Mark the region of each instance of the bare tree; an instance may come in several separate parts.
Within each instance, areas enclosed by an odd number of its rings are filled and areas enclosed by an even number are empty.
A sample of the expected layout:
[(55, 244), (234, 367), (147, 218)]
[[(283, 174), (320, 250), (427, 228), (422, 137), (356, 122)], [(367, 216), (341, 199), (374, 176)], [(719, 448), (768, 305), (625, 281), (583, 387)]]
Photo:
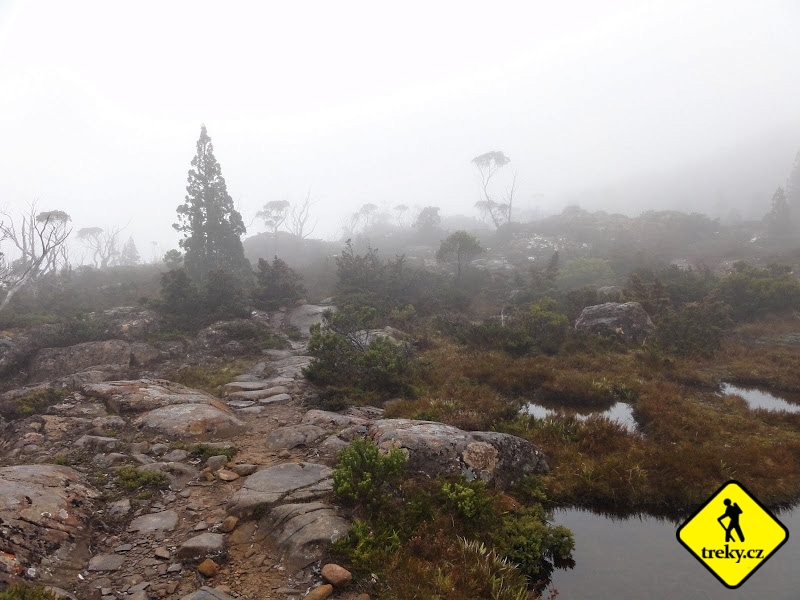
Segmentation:
[(311, 207), (317, 202), (311, 202), (311, 192), (310, 189), (304, 201), (300, 203), (294, 203), (289, 210), (288, 221), (287, 226), (290, 232), (301, 239), (305, 239), (312, 234), (317, 225), (318, 221), (315, 221), (313, 226), (307, 229), (309, 223)]
[(0, 288), (5, 289), (6, 293), (0, 305), (0, 311), (6, 308), (14, 296), (28, 283), (41, 274), (49, 272), (56, 272), (60, 266), (66, 265), (66, 241), (72, 230), (68, 224), (71, 220), (70, 216), (63, 211), (47, 211), (36, 213), (36, 202), (29, 204), (28, 211), (22, 215), (20, 223), (16, 224), (14, 218), (7, 212), (0, 212), (0, 243), (10, 241), (21, 253), (21, 257), (9, 263), (4, 253), (0, 252)]
[(498, 228), (505, 223), (511, 222), (513, 200), (516, 184), (516, 172), (513, 173), (512, 184), (504, 193), (504, 202), (497, 202), (490, 193), (489, 186), (492, 179), (510, 160), (502, 151), (492, 151), (473, 158), (471, 162), (475, 165), (478, 170), (479, 178), (483, 199), (477, 202), (474, 207), (478, 208), (484, 218), (489, 217), (494, 224)]
[(277, 236), (278, 231), (281, 226), (286, 220), (289, 215), (289, 209), (291, 205), (287, 200), (276, 200), (265, 203), (261, 210), (256, 213), (256, 217), (262, 219), (266, 227), (272, 231), (273, 236)]
[(120, 254), (118, 246), (118, 237), (124, 228), (117, 226), (112, 228), (90, 227), (80, 229), (77, 234), (78, 238), (82, 243), (92, 254), (93, 263), (96, 268), (104, 268), (115, 265), (118, 261)]

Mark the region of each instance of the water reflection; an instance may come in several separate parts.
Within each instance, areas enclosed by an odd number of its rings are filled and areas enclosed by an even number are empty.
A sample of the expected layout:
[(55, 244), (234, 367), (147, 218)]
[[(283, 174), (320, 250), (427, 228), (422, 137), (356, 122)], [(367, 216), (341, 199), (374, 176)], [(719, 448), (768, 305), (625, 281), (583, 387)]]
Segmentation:
[(742, 388), (726, 383), (722, 383), (722, 393), (726, 395), (734, 395), (742, 397), (747, 403), (750, 409), (764, 409), (772, 411), (784, 411), (796, 413), (800, 412), (800, 405), (793, 404), (762, 390), (750, 388)]
[(680, 545), (676, 538), (678, 523), (647, 516), (622, 519), (598, 515), (588, 511), (570, 509), (556, 511), (554, 523), (566, 525), (574, 532), (576, 549), (573, 553), (576, 567), (569, 571), (555, 570), (550, 588), (557, 589), (559, 600), (581, 600), (590, 598), (600, 600), (640, 599), (645, 600), (670, 600), (678, 598), (716, 600), (738, 600), (760, 598), (775, 600), (796, 600), (800, 595), (800, 544), (794, 543), (791, 536), (800, 526), (800, 511), (786, 511), (777, 515), (790, 531), (790, 540), (755, 573), (739, 590), (728, 590)]
[[(620, 424), (630, 431), (637, 432), (637, 424), (633, 416), (633, 410), (630, 404), (622, 402), (617, 402), (607, 410), (600, 412), (592, 412), (585, 414), (575, 411), (571, 411), (578, 420), (584, 421), (592, 414), (594, 414), (605, 417)], [(552, 409), (536, 403), (529, 403), (524, 406), (522, 411), (527, 414), (535, 417), (541, 419), (565, 413), (567, 409)]]

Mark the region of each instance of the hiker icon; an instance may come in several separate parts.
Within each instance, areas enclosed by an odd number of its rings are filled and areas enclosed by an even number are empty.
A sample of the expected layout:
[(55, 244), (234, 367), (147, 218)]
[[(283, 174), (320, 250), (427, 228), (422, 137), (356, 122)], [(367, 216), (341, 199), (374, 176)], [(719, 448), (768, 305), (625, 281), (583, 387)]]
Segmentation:
[[(735, 530), (738, 535), (739, 541), (744, 542), (745, 538), (742, 531), (739, 521), (739, 517), (743, 512), (737, 503), (732, 503), (730, 499), (725, 499), (724, 502), (726, 509), (724, 514), (717, 519), (726, 532), (725, 542), (735, 541), (731, 533)], [(730, 519), (727, 526), (722, 522), (726, 517)]]

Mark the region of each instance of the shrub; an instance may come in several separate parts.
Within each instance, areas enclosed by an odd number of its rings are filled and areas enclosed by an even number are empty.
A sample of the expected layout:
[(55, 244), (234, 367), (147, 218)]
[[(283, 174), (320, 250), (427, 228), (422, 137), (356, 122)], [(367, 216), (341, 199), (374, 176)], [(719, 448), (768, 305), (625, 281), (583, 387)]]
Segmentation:
[(117, 484), (129, 490), (137, 490), (143, 488), (148, 488), (159, 489), (166, 488), (168, 484), (168, 478), (164, 473), (155, 471), (144, 471), (132, 466), (125, 466), (117, 470), (115, 479)]
[(408, 458), (400, 449), (392, 448), (388, 454), (382, 454), (374, 443), (366, 439), (356, 439), (347, 447), (337, 453), (337, 464), (333, 474), (333, 489), (338, 498), (346, 502), (355, 503), (369, 510), (375, 509), (384, 503), (386, 499), (385, 486), (400, 477)]
[(256, 275), (256, 286), (253, 292), (253, 301), (256, 307), (263, 310), (275, 310), (282, 306), (290, 306), (306, 295), (306, 288), (301, 284), (302, 276), (291, 268), (287, 263), (276, 256), (271, 264), (263, 259), (259, 259)]
[(11, 586), (3, 592), (0, 592), (0, 600), (57, 600), (56, 594), (48, 590), (42, 586), (36, 586), (26, 583), (18, 583)]
[(11, 420), (28, 417), (30, 415), (42, 413), (47, 408), (62, 401), (68, 393), (64, 390), (60, 389), (47, 388), (42, 390), (36, 391), (16, 399), (0, 401), (0, 417)]
[(444, 482), (441, 487), (443, 502), (451, 511), (462, 518), (477, 522), (484, 522), (490, 517), (491, 513), (492, 498), (486, 493), (485, 484), (481, 481), (474, 481), (470, 482)]
[(567, 338), (569, 323), (566, 315), (556, 310), (558, 306), (555, 300), (546, 297), (538, 302), (531, 305), (524, 321), (524, 327), (540, 351), (550, 354), (556, 353)]
[(250, 315), (247, 309), (247, 298), (241, 277), (231, 271), (222, 268), (213, 270), (208, 273), (203, 287), (202, 304), (204, 312), (216, 318), (246, 317)]
[(594, 258), (575, 258), (569, 262), (559, 270), (556, 280), (560, 288), (569, 290), (574, 288), (597, 283), (604, 283), (613, 279), (614, 273), (605, 260)]
[(743, 262), (737, 262), (734, 266), (734, 270), (720, 281), (719, 287), (722, 299), (732, 307), (733, 317), (738, 320), (749, 320), (773, 312), (800, 309), (800, 282), (792, 275), (790, 266), (773, 264), (764, 269), (751, 266)]

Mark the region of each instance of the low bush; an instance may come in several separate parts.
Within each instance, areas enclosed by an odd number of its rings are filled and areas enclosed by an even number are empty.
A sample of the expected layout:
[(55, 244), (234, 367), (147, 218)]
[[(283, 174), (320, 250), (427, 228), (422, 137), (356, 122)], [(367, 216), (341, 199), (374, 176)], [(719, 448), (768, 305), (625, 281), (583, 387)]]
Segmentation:
[(348, 503), (353, 503), (369, 511), (374, 510), (385, 504), (387, 496), (386, 486), (399, 478), (406, 464), (407, 457), (401, 450), (393, 448), (386, 454), (382, 454), (378, 447), (371, 441), (366, 439), (357, 439), (337, 454), (337, 463), (333, 473), (333, 490), (339, 499)]
[(42, 586), (27, 584), (29, 583), (18, 583), (11, 586), (4, 591), (0, 593), (0, 600), (58, 600), (56, 594), (48, 590)]
[(164, 473), (153, 471), (144, 471), (132, 466), (125, 466), (116, 470), (115, 482), (122, 487), (129, 490), (138, 490), (143, 488), (162, 489), (168, 487), (168, 478)]

